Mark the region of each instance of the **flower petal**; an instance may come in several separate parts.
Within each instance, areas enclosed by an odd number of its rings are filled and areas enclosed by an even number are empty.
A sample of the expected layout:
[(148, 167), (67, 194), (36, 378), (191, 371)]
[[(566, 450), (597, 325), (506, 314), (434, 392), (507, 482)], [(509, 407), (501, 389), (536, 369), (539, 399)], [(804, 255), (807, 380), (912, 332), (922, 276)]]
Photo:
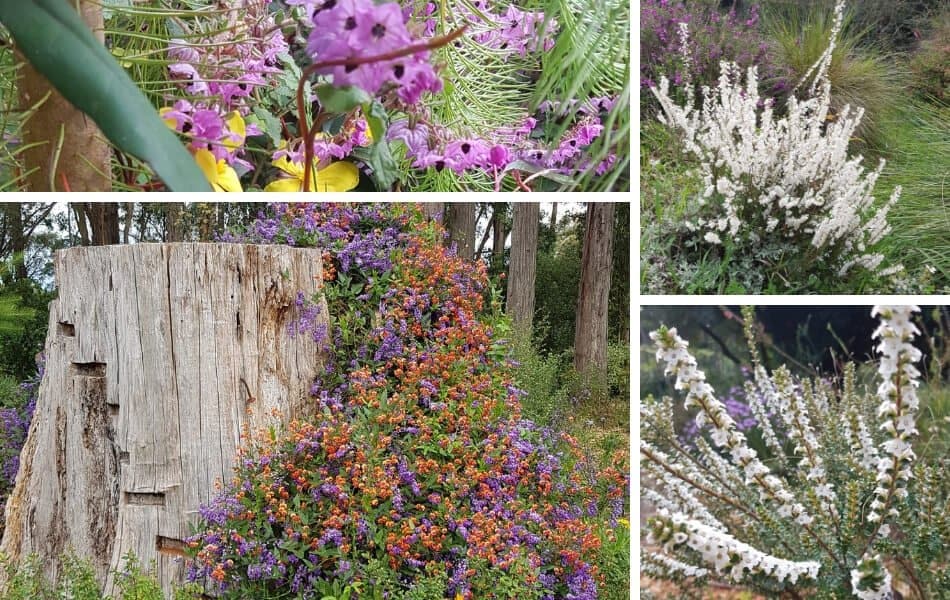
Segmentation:
[(359, 171), (353, 163), (341, 161), (329, 165), (324, 169), (318, 171), (316, 181), (314, 187), (317, 192), (345, 192), (354, 188), (358, 185), (359, 177)]
[(264, 189), (265, 192), (301, 192), (302, 184), (301, 180), (294, 178), (282, 178), (270, 182)]

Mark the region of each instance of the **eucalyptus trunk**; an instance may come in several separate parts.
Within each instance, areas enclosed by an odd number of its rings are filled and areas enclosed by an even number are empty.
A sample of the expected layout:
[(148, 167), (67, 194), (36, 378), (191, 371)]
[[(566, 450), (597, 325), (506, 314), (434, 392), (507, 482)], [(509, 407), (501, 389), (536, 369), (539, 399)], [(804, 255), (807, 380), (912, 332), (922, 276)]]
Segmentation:
[(586, 376), (605, 377), (607, 366), (608, 314), (612, 264), (612, 254), (614, 207), (612, 203), (592, 203), (587, 204), (586, 226), (583, 247), (581, 273), (577, 306), (574, 365), (577, 371)]
[[(94, 192), (111, 191), (111, 147), (94, 122), (59, 94), (42, 74), (35, 70), (18, 52), (16, 57), (23, 64), (17, 84), (21, 111), (30, 116), (23, 125), (22, 134), (24, 147), (23, 158), (28, 189), (32, 191), (87, 191)], [(101, 1), (80, 0), (77, 5), (83, 20), (100, 42), (104, 42), (104, 25)]]
[(535, 286), (540, 208), (540, 203), (514, 203), (512, 239), (507, 288), (507, 311), (517, 329), (530, 332), (535, 306)]

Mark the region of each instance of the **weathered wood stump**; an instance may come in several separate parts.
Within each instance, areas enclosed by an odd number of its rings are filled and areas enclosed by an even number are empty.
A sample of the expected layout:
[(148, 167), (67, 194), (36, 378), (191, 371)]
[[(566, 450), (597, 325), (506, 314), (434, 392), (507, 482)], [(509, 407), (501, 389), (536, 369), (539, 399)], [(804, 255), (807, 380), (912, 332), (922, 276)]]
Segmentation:
[[(244, 424), (255, 430), (273, 422), (307, 415), (309, 388), (324, 362), (311, 335), (289, 336), (287, 327), (297, 314), (295, 300), (299, 290), (310, 296), (318, 290), (322, 276), (320, 251), (284, 247), (228, 244), (143, 244), (137, 245), (75, 248), (56, 253), (55, 266), (59, 294), (51, 309), (46, 347), (46, 370), (15, 485), (6, 509), (6, 526), (0, 549), (14, 560), (36, 553), (52, 578), (57, 575), (62, 555), (70, 550), (91, 560), (107, 594), (114, 593), (111, 571), (121, 566), (129, 550), (146, 564), (153, 561), (166, 594), (183, 578), (182, 549), (201, 504), (214, 497), (216, 481), (228, 481)], [(320, 318), (326, 321), (325, 303)]]

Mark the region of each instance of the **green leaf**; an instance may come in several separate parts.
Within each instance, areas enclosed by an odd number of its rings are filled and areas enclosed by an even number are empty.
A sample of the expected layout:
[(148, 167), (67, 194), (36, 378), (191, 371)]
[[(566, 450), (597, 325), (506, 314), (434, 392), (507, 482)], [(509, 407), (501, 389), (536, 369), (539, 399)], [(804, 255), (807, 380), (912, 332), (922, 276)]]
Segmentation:
[(71, 103), (94, 120), (105, 135), (117, 148), (148, 163), (171, 191), (211, 191), (210, 185), (190, 154), (159, 116), (156, 110), (103, 45), (93, 36), (70, 3), (62, 0), (34, 0), (29, 2), (0, 2), (0, 22), (7, 27), (19, 48), (35, 68)]
[(337, 87), (330, 84), (320, 84), (315, 87), (317, 96), (323, 108), (327, 111), (333, 113), (345, 113), (361, 105), (372, 101), (372, 97), (364, 90), (358, 87), (352, 86)]
[(380, 141), (384, 140), (388, 126), (388, 116), (385, 109), (379, 102), (374, 100), (373, 103), (363, 104), (363, 114), (370, 128), (374, 140)]
[(275, 147), (279, 145), (282, 138), (281, 131), (281, 124), (278, 118), (269, 111), (259, 106), (253, 108), (253, 115), (247, 121), (256, 123), (260, 128), (271, 140)]
[(389, 190), (398, 178), (399, 171), (398, 166), (392, 154), (388, 143), (384, 140), (377, 140), (368, 148), (356, 148), (352, 155), (368, 164), (372, 169), (372, 175), (379, 190)]

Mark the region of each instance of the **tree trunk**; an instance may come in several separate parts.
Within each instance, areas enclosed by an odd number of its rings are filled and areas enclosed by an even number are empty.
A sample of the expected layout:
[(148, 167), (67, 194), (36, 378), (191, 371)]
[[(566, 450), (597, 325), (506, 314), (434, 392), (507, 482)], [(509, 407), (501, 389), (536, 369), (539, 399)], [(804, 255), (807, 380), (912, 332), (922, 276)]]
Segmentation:
[(540, 210), (540, 203), (514, 203), (512, 239), (507, 289), (507, 312), (511, 317), (516, 329), (527, 332), (531, 328), (535, 303), (535, 282)]
[(70, 203), (75, 215), (77, 223), (77, 228), (79, 235), (80, 246), (89, 246), (91, 243), (87, 221), (87, 217), (85, 209), (85, 203)]
[[(24, 63), (18, 83), (20, 109), (26, 111), (36, 110), (25, 123), (23, 129), (24, 163), (29, 172), (26, 179), (29, 191), (111, 191), (111, 147), (94, 122), (65, 99), (51, 86), (46, 78), (36, 70), (18, 53), (18, 59)], [(104, 41), (102, 1), (79, 0), (78, 4), (82, 18), (100, 42)]]
[(612, 203), (591, 203), (587, 205), (586, 226), (582, 256), (581, 273), (576, 316), (574, 366), (579, 373), (601, 377), (605, 376), (607, 367), (608, 307), (611, 274), (614, 207)]
[(124, 205), (124, 221), (122, 233), (122, 243), (126, 244), (130, 243), (130, 236), (134, 212), (135, 203), (131, 202), (126, 202)]
[(451, 247), (453, 243), (457, 245), (457, 255), (471, 260), (474, 256), (475, 242), (476, 214), (476, 203), (447, 203), (445, 218), (449, 234), (448, 243)]
[(116, 244), (120, 243), (120, 237), (118, 211), (118, 203), (110, 202), (91, 202), (86, 205), (85, 211), (89, 218), (91, 229), (91, 244), (96, 246)]
[(554, 232), (556, 227), (557, 221), (557, 202), (552, 203), (552, 210), (550, 218), (550, 229)]
[(164, 207), (166, 219), (166, 239), (170, 242), (179, 242), (184, 241), (184, 203), (166, 203)]
[(440, 221), (444, 221), (444, 215), (445, 203), (441, 202), (424, 202), (422, 205), (423, 212), (430, 220), (434, 219)]
[[(215, 481), (229, 482), (243, 426), (253, 431), (291, 419), (310, 416), (309, 387), (322, 368), (323, 358), (311, 335), (288, 336), (287, 326), (297, 313), (295, 301), (298, 290), (312, 296), (322, 278), (320, 250), (273, 246), (186, 243), (73, 248), (56, 253), (55, 266), (59, 295), (51, 305), (45, 372), (17, 478), (6, 508), (6, 526), (0, 548), (15, 563), (35, 552), (49, 577), (58, 575), (63, 554), (70, 548), (91, 562), (106, 595), (116, 592), (112, 575), (130, 550), (146, 565), (152, 561), (167, 598), (185, 574), (180, 557), (200, 505), (216, 496)], [(323, 301), (321, 319), (326, 323), (326, 305)]]
[(493, 273), (498, 273), (502, 271), (504, 266), (504, 248), (507, 235), (506, 223), (507, 203), (493, 203), (492, 227), (493, 231), (493, 243), (491, 265)]
[(22, 204), (18, 202), (3, 204), (3, 210), (6, 224), (9, 235), (9, 254), (14, 260), (14, 270), (13, 274), (15, 280), (25, 280), (28, 276), (25, 253), (29, 241), (24, 231)]

